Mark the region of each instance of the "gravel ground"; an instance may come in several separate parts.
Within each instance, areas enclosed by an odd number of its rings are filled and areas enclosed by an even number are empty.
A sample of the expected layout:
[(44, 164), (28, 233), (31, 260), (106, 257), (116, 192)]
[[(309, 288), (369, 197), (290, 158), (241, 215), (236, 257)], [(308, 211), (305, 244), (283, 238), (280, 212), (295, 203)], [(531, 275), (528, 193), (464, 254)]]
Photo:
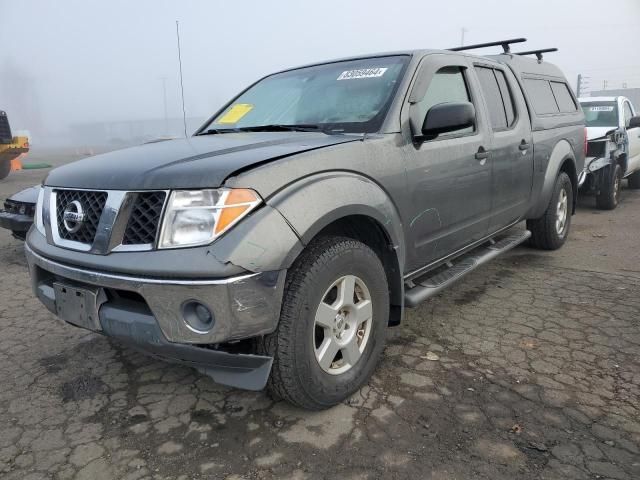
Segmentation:
[[(581, 201), (569, 242), (560, 252), (541, 252), (522, 247), (471, 274), (465, 280), (407, 315), (404, 325), (391, 331), (391, 338), (380, 368), (367, 386), (346, 403), (324, 412), (308, 413), (271, 400), (263, 394), (222, 388), (194, 370), (149, 359), (105, 338), (60, 323), (31, 294), (21, 243), (0, 231), (0, 475), (3, 479), (200, 478), (270, 478), (319, 479), (342, 478), (507, 479), (640, 479), (640, 248), (640, 192), (625, 190), (621, 206), (613, 212), (595, 211), (592, 197)], [(47, 171), (22, 171), (0, 183), (0, 199), (41, 180)]]

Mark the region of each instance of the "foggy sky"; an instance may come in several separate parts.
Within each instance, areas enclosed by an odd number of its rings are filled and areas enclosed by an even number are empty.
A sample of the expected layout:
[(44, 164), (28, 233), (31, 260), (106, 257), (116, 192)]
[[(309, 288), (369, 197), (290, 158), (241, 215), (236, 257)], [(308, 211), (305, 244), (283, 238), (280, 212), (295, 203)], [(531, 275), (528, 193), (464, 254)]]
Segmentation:
[(442, 2), (411, 0), (371, 0), (279, 1), (59, 0), (0, 0), (0, 109), (8, 109), (13, 128), (62, 134), (69, 124), (93, 121), (164, 118), (162, 77), (166, 77), (169, 117), (181, 116), (175, 29), (175, 20), (180, 20), (184, 82), (187, 117), (207, 117), (238, 91), (262, 75), (287, 67), (356, 54), (419, 48), (445, 48), (459, 45), (464, 27), (466, 44), (523, 36), (529, 39), (527, 47), (558, 47), (561, 51), (546, 58), (560, 66), (574, 88), (578, 72), (586, 74), (594, 91), (607, 79), (609, 88), (620, 88), (623, 82), (640, 88), (640, 1), (636, 0), (512, 0), (465, 0)]

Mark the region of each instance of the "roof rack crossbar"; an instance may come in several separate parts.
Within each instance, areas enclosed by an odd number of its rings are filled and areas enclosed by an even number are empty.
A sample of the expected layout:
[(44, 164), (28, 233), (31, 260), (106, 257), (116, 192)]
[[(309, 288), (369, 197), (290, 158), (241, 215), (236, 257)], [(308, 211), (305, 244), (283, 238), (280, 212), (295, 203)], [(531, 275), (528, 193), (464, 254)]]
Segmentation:
[(455, 51), (461, 51), (488, 47), (495, 46), (502, 46), (504, 53), (510, 53), (510, 45), (516, 43), (521, 43), (526, 42), (527, 38), (517, 38), (511, 39), (498, 41), (479, 44), (469, 45), (451, 48), (448, 50)]
[(526, 51), (520, 52), (516, 52), (515, 55), (526, 55), (535, 54), (538, 60), (542, 61), (543, 57), (543, 53), (555, 52), (558, 51), (558, 48), (547, 48), (545, 49), (541, 49)]

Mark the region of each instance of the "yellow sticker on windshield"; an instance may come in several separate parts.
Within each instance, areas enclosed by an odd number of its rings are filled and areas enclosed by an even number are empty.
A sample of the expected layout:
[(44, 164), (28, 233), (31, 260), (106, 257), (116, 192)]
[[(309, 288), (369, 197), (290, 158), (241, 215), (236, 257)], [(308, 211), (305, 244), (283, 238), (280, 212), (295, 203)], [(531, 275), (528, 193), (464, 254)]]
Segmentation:
[(215, 123), (224, 124), (234, 124), (244, 117), (248, 112), (252, 110), (254, 106), (251, 104), (235, 104)]

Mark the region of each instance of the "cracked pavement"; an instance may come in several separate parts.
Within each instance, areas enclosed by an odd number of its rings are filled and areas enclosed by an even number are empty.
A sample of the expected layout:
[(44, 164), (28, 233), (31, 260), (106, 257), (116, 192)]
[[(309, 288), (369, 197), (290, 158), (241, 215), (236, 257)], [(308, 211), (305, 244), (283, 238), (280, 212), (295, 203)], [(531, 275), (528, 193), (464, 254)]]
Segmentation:
[[(370, 383), (347, 402), (327, 411), (310, 413), (271, 400), (262, 393), (246, 392), (219, 386), (195, 370), (154, 360), (100, 336), (60, 323), (31, 294), (21, 242), (0, 231), (0, 475), (3, 479), (208, 478), (374, 479), (379, 478), (472, 479), (640, 479), (640, 256), (637, 248), (640, 231), (640, 192), (624, 191), (622, 205), (612, 213), (595, 211), (590, 197), (581, 202), (569, 242), (558, 252), (542, 252), (522, 247), (478, 270), (457, 285), (407, 314), (404, 325), (391, 331), (383, 361)], [(26, 171), (14, 173), (0, 185), (1, 199), (41, 179), (43, 172)]]

